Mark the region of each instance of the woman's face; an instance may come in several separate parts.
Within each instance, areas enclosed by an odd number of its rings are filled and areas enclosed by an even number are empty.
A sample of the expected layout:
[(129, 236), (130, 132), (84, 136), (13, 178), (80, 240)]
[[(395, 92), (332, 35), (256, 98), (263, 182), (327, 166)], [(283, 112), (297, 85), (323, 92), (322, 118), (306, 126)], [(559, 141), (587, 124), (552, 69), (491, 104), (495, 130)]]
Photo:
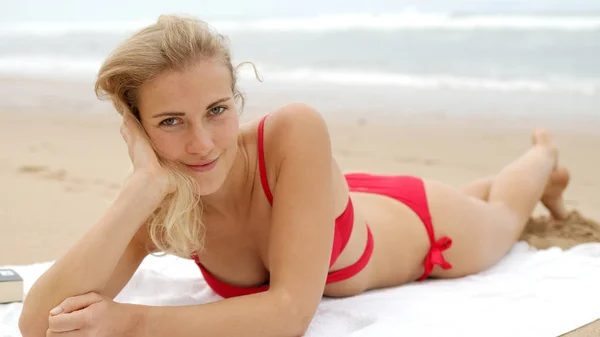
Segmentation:
[(140, 87), (138, 94), (138, 107), (142, 124), (151, 140), (166, 159), (185, 164), (189, 172), (198, 182), (201, 196), (213, 193), (222, 186), (232, 166), (236, 156), (239, 125), (238, 115), (231, 86), (231, 75), (229, 69), (221, 63), (209, 61), (201, 61), (181, 72), (169, 71), (160, 74)]

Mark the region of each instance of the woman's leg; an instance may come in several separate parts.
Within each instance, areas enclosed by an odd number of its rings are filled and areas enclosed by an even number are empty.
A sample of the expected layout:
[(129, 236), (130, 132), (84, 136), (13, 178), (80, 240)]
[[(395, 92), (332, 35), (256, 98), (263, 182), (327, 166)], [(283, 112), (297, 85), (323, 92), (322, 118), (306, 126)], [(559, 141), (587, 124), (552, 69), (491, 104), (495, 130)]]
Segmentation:
[(533, 133), (534, 146), (526, 153), (503, 169), (490, 184), (487, 201), (472, 196), (443, 184), (429, 181), (425, 183), (436, 238), (447, 235), (453, 239), (453, 246), (444, 252), (444, 256), (454, 267), (448, 271), (435, 266), (432, 277), (456, 277), (478, 272), (487, 268), (499, 261), (512, 247), (520, 236), (526, 223), (537, 204), (541, 199), (547, 184), (557, 164), (557, 156), (556, 149), (546, 131), (538, 130)]
[[(541, 200), (543, 204), (549, 211), (554, 219), (566, 219), (569, 213), (565, 205), (563, 197), (563, 193), (568, 185), (570, 178), (569, 171), (563, 167), (557, 167), (552, 173), (550, 178), (545, 187)], [(489, 177), (482, 178), (468, 184), (462, 189), (464, 193), (479, 199), (486, 201), (488, 201), (490, 190), (495, 179), (494, 175)]]
[(481, 178), (477, 180), (471, 182), (462, 188), (463, 192), (473, 197), (486, 201), (488, 201), (489, 194), (491, 186), (495, 179), (495, 176), (491, 176), (489, 177)]

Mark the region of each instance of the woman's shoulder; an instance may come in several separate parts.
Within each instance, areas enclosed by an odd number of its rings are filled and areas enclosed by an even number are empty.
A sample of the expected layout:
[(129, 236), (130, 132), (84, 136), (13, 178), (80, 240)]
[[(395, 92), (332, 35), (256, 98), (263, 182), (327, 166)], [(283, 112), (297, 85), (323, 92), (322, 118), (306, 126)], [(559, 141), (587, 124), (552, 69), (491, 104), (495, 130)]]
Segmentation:
[(268, 171), (276, 176), (282, 163), (291, 156), (304, 152), (312, 152), (320, 150), (330, 150), (331, 145), (327, 125), (325, 120), (319, 111), (309, 105), (302, 103), (291, 103), (282, 106), (271, 112), (247, 122), (244, 127), (244, 142), (249, 153), (257, 151), (257, 160), (261, 161)]
[(328, 140), (328, 131), (326, 122), (322, 114), (312, 106), (304, 103), (289, 103), (278, 108), (273, 111), (250, 120), (245, 123), (242, 130), (243, 136), (247, 142), (253, 146), (258, 143), (260, 138), (262, 138), (262, 144), (257, 144), (272, 150), (281, 149), (282, 147), (289, 146), (303, 138), (326, 134)]
[[(303, 103), (289, 103), (278, 108), (272, 112), (258, 118), (253, 123), (258, 133), (263, 132), (264, 134), (265, 143), (284, 145), (289, 142), (293, 142), (298, 137), (308, 137), (314, 133), (318, 133), (327, 132), (327, 126), (323, 116), (320, 112), (310, 105)], [(263, 125), (262, 130), (260, 130), (261, 121)]]
[(267, 115), (268, 119), (275, 119), (284, 123), (285, 126), (297, 125), (300, 121), (299, 127), (303, 125), (307, 122), (324, 122), (322, 114), (315, 108), (305, 103), (295, 102), (284, 105)]

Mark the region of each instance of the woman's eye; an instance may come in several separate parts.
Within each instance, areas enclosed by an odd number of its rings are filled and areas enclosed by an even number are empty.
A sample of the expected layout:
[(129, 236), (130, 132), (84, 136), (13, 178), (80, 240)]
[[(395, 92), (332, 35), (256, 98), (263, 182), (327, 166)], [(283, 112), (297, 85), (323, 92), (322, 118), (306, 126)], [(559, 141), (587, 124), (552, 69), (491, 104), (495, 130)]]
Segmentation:
[(210, 112), (212, 115), (216, 115), (220, 114), (224, 112), (226, 108), (222, 106), (218, 106), (211, 109)]
[(177, 125), (177, 121), (178, 122), (176, 118), (167, 118), (160, 123), (163, 125), (168, 126), (172, 126)]

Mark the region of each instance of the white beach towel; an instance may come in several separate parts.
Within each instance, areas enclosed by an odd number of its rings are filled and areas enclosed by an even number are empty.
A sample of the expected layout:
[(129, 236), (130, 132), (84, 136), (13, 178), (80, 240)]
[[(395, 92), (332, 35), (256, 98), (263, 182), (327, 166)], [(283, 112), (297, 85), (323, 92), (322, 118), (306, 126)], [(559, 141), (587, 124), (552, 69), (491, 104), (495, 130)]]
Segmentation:
[[(600, 318), (600, 244), (584, 244), (565, 251), (555, 248), (538, 251), (529, 248), (524, 242), (519, 242), (499, 264), (479, 274), (455, 280), (430, 280), (389, 289), (373, 291), (351, 298), (323, 300), (306, 335), (307, 337), (364, 336), (485, 336), (557, 336)], [(181, 259), (173, 256), (159, 257), (148, 256), (115, 301), (154, 305), (182, 305), (204, 303), (222, 299), (207, 286), (193, 261)], [(17, 325), (22, 303), (0, 305), (0, 337), (21, 337)], [(23, 276), (26, 293), (32, 284), (53, 262), (22, 266), (10, 266)]]

